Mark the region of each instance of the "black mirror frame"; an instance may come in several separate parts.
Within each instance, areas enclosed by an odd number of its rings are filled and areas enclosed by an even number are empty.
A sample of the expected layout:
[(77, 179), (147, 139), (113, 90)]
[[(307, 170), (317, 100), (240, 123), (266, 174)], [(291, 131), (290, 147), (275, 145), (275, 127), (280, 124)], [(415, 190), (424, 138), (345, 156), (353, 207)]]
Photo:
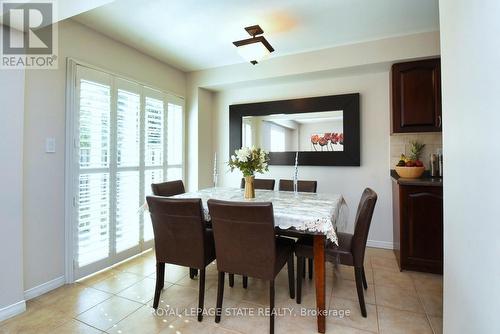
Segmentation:
[[(325, 152), (303, 151), (299, 151), (298, 165), (321, 166), (360, 166), (360, 93), (347, 94), (294, 99), (264, 102), (229, 105), (230, 139), (230, 156), (237, 149), (241, 148), (242, 142), (242, 118), (245, 116), (262, 116), (276, 114), (289, 114), (328, 111), (343, 110), (344, 142), (344, 151)], [(270, 152), (270, 165), (295, 165), (295, 152)]]

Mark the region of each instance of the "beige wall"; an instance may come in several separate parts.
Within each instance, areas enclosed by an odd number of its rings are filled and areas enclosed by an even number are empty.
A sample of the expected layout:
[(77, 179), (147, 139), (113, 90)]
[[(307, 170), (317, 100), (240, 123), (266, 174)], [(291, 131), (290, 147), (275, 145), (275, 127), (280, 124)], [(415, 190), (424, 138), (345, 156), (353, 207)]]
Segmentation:
[[(23, 197), (23, 138), (24, 96), (25, 72), (21, 70), (6, 70), (0, 69), (0, 132), (1, 136), (0, 145), (0, 154), (1, 158), (0, 169), (1, 180), (0, 201), (0, 321), (10, 316), (23, 311), (25, 307), (23, 290), (23, 251), (22, 247), (23, 219), (22, 205)], [(0, 29), (4, 29), (1, 24)]]
[[(227, 161), (229, 154), (229, 123), (228, 106), (234, 103), (257, 102), (281, 99), (357, 92), (361, 92), (361, 167), (301, 167), (299, 177), (305, 179), (315, 179), (319, 181), (318, 190), (324, 192), (339, 192), (345, 195), (350, 207), (350, 221), (352, 225), (360, 195), (364, 187), (371, 186), (380, 194), (370, 235), (371, 245), (382, 247), (392, 247), (392, 205), (390, 189), (390, 134), (389, 71), (391, 63), (439, 55), (439, 33), (431, 32), (343, 46), (319, 51), (273, 58), (254, 66), (246, 63), (189, 73), (188, 86), (191, 120), (188, 126), (188, 135), (191, 141), (207, 131), (207, 124), (202, 119), (212, 114), (212, 140), (196, 140), (196, 152), (211, 152), (207, 155), (190, 152), (188, 180), (196, 180), (195, 184), (207, 185), (212, 183), (211, 173), (197, 173), (202, 168), (211, 169), (213, 152), (218, 151), (219, 184), (230, 186), (238, 185), (240, 176), (236, 173), (228, 174)], [(207, 88), (215, 91), (211, 110), (198, 108), (198, 88)], [(291, 178), (293, 169), (289, 166), (273, 166), (266, 177)], [(190, 183), (190, 189), (195, 189), (194, 183)]]
[[(349, 207), (349, 231), (353, 230), (353, 224), (358, 202), (364, 187), (371, 187), (378, 193), (379, 197), (369, 240), (382, 247), (392, 247), (392, 221), (391, 192), (389, 170), (389, 127), (390, 123), (389, 102), (389, 72), (382, 72), (348, 77), (341, 77), (316, 80), (303, 80), (282, 84), (223, 91), (215, 95), (214, 104), (214, 145), (220, 158), (219, 163), (219, 181), (222, 186), (239, 186), (241, 175), (238, 171), (230, 173), (226, 165), (229, 155), (229, 105), (238, 103), (255, 102), (303, 97), (340, 94), (357, 92), (361, 93), (361, 167), (337, 167), (303, 166), (299, 168), (299, 179), (318, 180), (318, 192), (331, 192), (344, 194)], [(271, 166), (270, 171), (262, 177), (275, 179), (284, 178), (291, 179), (293, 175), (293, 166)]]
[[(26, 290), (60, 277), (64, 275), (65, 237), (64, 209), (65, 137), (65, 118), (66, 58), (71, 57), (167, 91), (183, 96), (185, 92), (185, 77), (184, 73), (118, 42), (104, 36), (74, 21), (67, 20), (59, 23), (59, 69), (31, 71), (26, 73), (24, 160), (24, 286)], [(46, 137), (56, 137), (56, 153), (48, 154), (44, 153), (44, 142)]]
[(499, 197), (500, 181), (496, 173), (500, 164), (500, 101), (499, 97), (500, 47), (498, 36), (500, 29), (500, 2), (496, 0), (471, 1), (461, 0), (440, 0), (440, 10), (442, 57), (441, 61), (442, 75), (444, 176), (444, 334), (463, 333), (500, 333), (500, 241), (500, 201)]

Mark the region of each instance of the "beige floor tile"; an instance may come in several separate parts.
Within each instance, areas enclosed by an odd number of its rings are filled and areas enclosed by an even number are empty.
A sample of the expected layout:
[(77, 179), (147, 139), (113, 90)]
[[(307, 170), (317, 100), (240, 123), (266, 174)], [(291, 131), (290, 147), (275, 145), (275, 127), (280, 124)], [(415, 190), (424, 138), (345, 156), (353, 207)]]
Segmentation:
[[(358, 297), (356, 285), (355, 281), (343, 279), (334, 279), (333, 282), (333, 298), (337, 297), (351, 300), (358, 301)], [(364, 297), (366, 303), (375, 304), (375, 290), (373, 284), (368, 284), (368, 289), (363, 289)]]
[(425, 312), (429, 315), (441, 317), (443, 316), (443, 299), (442, 295), (438, 294), (429, 294), (425, 293), (423, 294), (419, 293), (419, 296), (424, 308)]
[[(156, 281), (148, 277), (136, 283), (122, 291), (116, 295), (138, 302), (145, 304), (149, 302), (154, 296)], [(172, 285), (171, 283), (165, 282), (164, 289), (166, 289)]]
[[(312, 309), (316, 309), (316, 296), (315, 281), (307, 279), (302, 281), (301, 305), (297, 304), (295, 300), (289, 299), (288, 288), (282, 288), (283, 290), (284, 297), (276, 301), (276, 307), (294, 307), (300, 310), (301, 308)], [(327, 276), (325, 284), (325, 294), (326, 306), (328, 309), (333, 289), (333, 283), (332, 285), (333, 278), (328, 278)]]
[(378, 332), (377, 313), (376, 305), (366, 304), (367, 314), (367, 318), (362, 317), (358, 301), (357, 302), (345, 299), (332, 297), (332, 300), (330, 304), (330, 310), (337, 310), (337, 316), (332, 315), (327, 318), (327, 327), (331, 326), (340, 325), (359, 329), (372, 332)]
[(139, 275), (125, 272), (114, 272), (111, 276), (92, 285), (91, 287), (99, 290), (115, 294), (127, 288), (144, 279), (144, 277)]
[(113, 269), (118, 271), (127, 272), (139, 275), (146, 276), (153, 274), (156, 270), (156, 260), (140, 256), (128, 261), (123, 263), (113, 268)]
[(410, 311), (420, 313), (424, 313), (424, 311), (417, 295), (413, 288), (408, 289), (404, 289), (397, 286), (376, 285), (375, 288), (376, 301), (377, 305), (381, 306), (385, 306), (395, 308), (401, 310)]
[(112, 297), (112, 294), (78, 284), (73, 284), (69, 285), (65, 285), (33, 300), (44, 306), (50, 306), (56, 308), (63, 313), (73, 317), (85, 311), (111, 297)]
[[(349, 266), (339, 265), (335, 271), (335, 276), (338, 277), (345, 279), (351, 280), (355, 281), (354, 267)], [(374, 278), (372, 269), (365, 267), (365, 272), (367, 283), (374, 283)]]
[(159, 334), (176, 334), (193, 333), (216, 334), (234, 334), (238, 333), (238, 332), (224, 328), (215, 324), (213, 321), (205, 321), (199, 322), (195, 320), (187, 319), (178, 319), (178, 320), (168, 325), (166, 328), (159, 332)]
[(88, 276), (77, 281), (77, 283), (87, 286), (91, 286), (103, 280), (111, 277), (115, 274), (119, 272), (112, 269), (107, 269), (107, 270), (99, 272), (99, 273)]
[(433, 334), (442, 334), (443, 332), (443, 320), (441, 317), (437, 317), (431, 316), (429, 318), (433, 332), (435, 333)]
[[(174, 310), (181, 314), (184, 312), (186, 307), (194, 302), (198, 300), (198, 289), (191, 288), (177, 285), (171, 285), (171, 286), (163, 290), (160, 296), (160, 301), (159, 308), (166, 310)], [(147, 305), (152, 306), (153, 302), (152, 298)]]
[[(176, 285), (179, 285), (192, 288), (198, 289), (199, 287), (199, 275), (197, 276), (192, 279), (187, 275), (182, 278), (176, 282)], [(210, 274), (210, 275), (205, 274), (205, 288), (207, 289), (217, 284), (217, 275)]]
[(395, 272), (379, 269), (373, 269), (374, 275), (375, 285), (397, 286), (403, 289), (414, 289), (413, 281), (412, 281), (411, 277), (408, 273), (404, 272)]
[(422, 314), (398, 310), (386, 307), (380, 306), (378, 308), (379, 327), (381, 334), (425, 334), (427, 333), (432, 334), (432, 330), (425, 314)]
[[(175, 265), (171, 264), (166, 264), (165, 267), (165, 277), (164, 275), (165, 282), (174, 283), (175, 283), (187, 276), (188, 276), (189, 272), (189, 268)], [(156, 269), (155, 272), (148, 276), (152, 278), (156, 279)]]
[(391, 271), (396, 272), (400, 272), (400, 271), (399, 267), (395, 258), (383, 257), (371, 257), (370, 260), (373, 269), (382, 269)]
[(395, 259), (396, 258), (393, 250), (378, 248), (368, 247), (366, 248), (365, 257), (374, 257), (391, 258)]
[[(265, 308), (256, 304), (245, 302), (240, 302), (232, 309), (226, 309), (222, 315), (220, 325), (221, 327), (243, 333), (269, 333), (269, 317), (264, 313), (267, 308)], [(232, 312), (229, 314), (226, 312)]]
[(140, 308), (110, 328), (107, 332), (111, 334), (128, 334), (126, 333), (134, 334), (138, 333), (145, 334), (155, 334), (165, 328), (171, 323), (179, 319), (178, 317), (161, 311), (157, 312), (148, 305), (145, 305)]
[(84, 323), (77, 320), (72, 319), (60, 326), (54, 329), (49, 330), (39, 334), (70, 334), (68, 333), (75, 334), (94, 334), (103, 333), (103, 332)]
[(441, 275), (431, 274), (425, 273), (409, 272), (412, 278), (416, 289), (419, 293), (431, 294), (435, 294), (442, 295), (443, 291), (443, 276)]
[[(269, 319), (268, 315), (247, 316), (227, 313), (236, 307), (267, 311), (269, 302), (269, 286), (267, 281), (250, 278), (248, 288), (243, 290), (241, 275), (235, 275), (235, 286), (230, 289), (226, 275), (223, 305), (224, 313), (220, 324), (213, 323), (217, 291), (217, 270), (215, 261), (206, 268), (205, 311), (203, 322), (199, 323), (196, 318), (199, 278), (191, 280), (188, 276), (188, 268), (174, 265), (166, 265), (165, 283), (159, 310), (153, 315), (151, 307), (155, 283), (155, 252), (148, 252), (118, 266), (85, 279), (76, 284), (64, 286), (28, 302), (27, 312), (0, 324), (0, 333), (99, 333), (99, 329), (114, 333), (249, 333), (268, 333)], [(365, 267), (369, 287), (365, 294), (368, 318), (361, 317), (354, 280), (353, 267), (326, 263), (326, 303), (331, 313), (327, 320), (327, 333), (359, 333), (378, 332), (380, 326), (381, 333), (431, 333), (431, 326), (435, 334), (442, 334), (442, 276), (415, 272), (398, 272), (393, 251), (368, 248), (365, 260)], [(311, 314), (316, 308), (315, 280), (303, 279), (301, 306), (289, 298), (287, 270), (286, 265), (275, 280), (275, 308), (282, 311), (275, 318), (275, 329), (277, 333), (316, 333), (316, 316)], [(339, 312), (350, 310), (349, 316), (339, 317)]]
[(142, 306), (142, 304), (117, 296), (114, 296), (98, 305), (79, 315), (76, 319), (101, 330), (106, 331)]
[(0, 333), (9, 333), (37, 334), (50, 331), (60, 326), (71, 319), (68, 316), (53, 307), (46, 307), (34, 302), (28, 302), (27, 311), (19, 315), (1, 323), (0, 324)]

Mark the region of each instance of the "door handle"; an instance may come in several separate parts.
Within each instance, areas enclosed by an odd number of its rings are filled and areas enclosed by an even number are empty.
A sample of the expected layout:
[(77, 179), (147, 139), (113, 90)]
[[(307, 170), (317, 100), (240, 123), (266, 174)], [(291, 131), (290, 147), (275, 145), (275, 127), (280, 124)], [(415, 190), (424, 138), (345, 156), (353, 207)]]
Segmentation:
[(442, 125), (442, 117), (440, 114), (438, 117), (438, 127), (441, 127)]

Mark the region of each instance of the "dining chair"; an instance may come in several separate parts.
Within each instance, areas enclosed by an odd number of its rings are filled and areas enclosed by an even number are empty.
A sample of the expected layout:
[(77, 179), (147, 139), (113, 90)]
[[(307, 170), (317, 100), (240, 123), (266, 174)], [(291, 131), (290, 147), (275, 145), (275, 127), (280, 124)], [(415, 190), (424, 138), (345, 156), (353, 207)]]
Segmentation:
[[(317, 189), (317, 181), (312, 181), (298, 180), (297, 183), (297, 191), (300, 192), (305, 192), (316, 193)], [(289, 180), (281, 179), (279, 181), (279, 191), (294, 191), (293, 182), (293, 180)]]
[[(177, 195), (185, 193), (185, 188), (182, 180), (176, 180), (174, 181), (169, 181), (161, 183), (155, 183), (151, 184), (152, 191), (154, 195), (159, 196), (168, 197)], [(194, 268), (190, 268), (189, 275), (191, 279), (198, 275), (198, 271)]]
[[(364, 267), (364, 259), (368, 235), (375, 206), (377, 199), (377, 195), (371, 188), (366, 188), (361, 197), (358, 207), (355, 222), (354, 234), (344, 233), (338, 233), (338, 246), (330, 242), (328, 242), (325, 248), (325, 259), (330, 262), (354, 267), (355, 278), (358, 298), (363, 318), (367, 316), (366, 308), (365, 304), (363, 290), (368, 288)], [(302, 269), (305, 263), (305, 258), (313, 259), (313, 247), (311, 238), (303, 237), (296, 242), (295, 252), (297, 257), (297, 303), (301, 304), (301, 289), (302, 285), (301, 276)]]
[(154, 195), (167, 197), (181, 194), (185, 193), (185, 188), (182, 180), (178, 180), (174, 181), (169, 181), (161, 183), (155, 183), (151, 184), (152, 191)]
[[(297, 192), (302, 192), (317, 193), (317, 181), (313, 181), (297, 180)], [(293, 180), (279, 179), (279, 191), (294, 191)], [(309, 279), (312, 279), (313, 275), (313, 260), (308, 258), (308, 265)], [(305, 272), (306, 274), (305, 266), (303, 266), (302, 276), (305, 278)], [(293, 235), (285, 233), (283, 235), (293, 236), (296, 237), (301, 235)]]
[(215, 249), (212, 229), (207, 229), (205, 224), (201, 199), (178, 199), (155, 196), (146, 196), (153, 226), (156, 261), (156, 283), (153, 308), (158, 309), (160, 295), (164, 285), (165, 263), (169, 263), (196, 269), (200, 271), (199, 285), (198, 321), (202, 321), (203, 313), (205, 282), (205, 267), (215, 260)]
[(269, 281), (270, 311), (270, 333), (274, 333), (274, 302), (275, 294), (274, 279), (287, 262), (288, 268), (289, 292), (290, 298), (295, 298), (294, 279), (294, 266), (293, 251), (295, 241), (288, 238), (276, 237), (275, 232), (273, 208), (272, 203), (267, 202), (253, 203), (246, 203), (230, 202), (210, 199), (207, 203), (212, 220), (217, 258), (218, 281), (215, 323), (220, 323), (224, 288), (224, 281), (225, 273), (238, 274), (248, 277), (253, 277)]
[[(273, 179), (256, 179), (258, 178), (254, 179), (254, 189), (269, 190), (274, 190), (275, 184), (275, 180)], [(245, 180), (243, 177), (241, 180), (240, 188), (245, 188)]]

